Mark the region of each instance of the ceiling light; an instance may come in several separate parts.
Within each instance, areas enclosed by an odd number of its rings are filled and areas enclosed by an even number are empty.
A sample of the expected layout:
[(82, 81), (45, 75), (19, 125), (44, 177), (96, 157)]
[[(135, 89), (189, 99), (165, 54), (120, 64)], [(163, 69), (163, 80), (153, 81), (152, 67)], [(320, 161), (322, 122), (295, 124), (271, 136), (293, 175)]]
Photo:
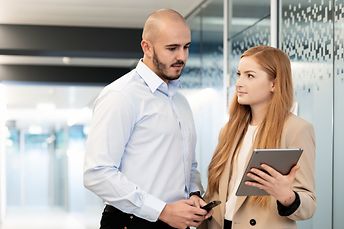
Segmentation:
[(71, 58), (67, 57), (63, 57), (62, 60), (63, 63), (66, 64), (70, 64), (71, 60)]

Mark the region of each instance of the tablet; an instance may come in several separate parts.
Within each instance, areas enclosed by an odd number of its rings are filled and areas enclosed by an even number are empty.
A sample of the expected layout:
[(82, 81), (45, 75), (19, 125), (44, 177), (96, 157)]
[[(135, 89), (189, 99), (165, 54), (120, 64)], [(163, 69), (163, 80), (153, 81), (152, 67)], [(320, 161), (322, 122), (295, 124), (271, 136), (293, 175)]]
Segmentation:
[(303, 150), (299, 148), (295, 148), (293, 149), (254, 149), (254, 150), (246, 168), (236, 193), (237, 196), (256, 196), (269, 195), (265, 191), (257, 188), (246, 185), (245, 184), (246, 181), (254, 181), (247, 176), (247, 174), (251, 168), (261, 168), (260, 165), (264, 163), (270, 166), (284, 175), (288, 174), (293, 166), (296, 165), (301, 155)]

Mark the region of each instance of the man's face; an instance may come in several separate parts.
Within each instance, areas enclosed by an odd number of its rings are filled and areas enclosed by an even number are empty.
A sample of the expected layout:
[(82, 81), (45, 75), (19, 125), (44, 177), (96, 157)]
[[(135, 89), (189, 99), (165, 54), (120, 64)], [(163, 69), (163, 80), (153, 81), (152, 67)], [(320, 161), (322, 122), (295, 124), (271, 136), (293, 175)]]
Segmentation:
[(161, 78), (165, 81), (174, 80), (179, 78), (185, 65), (188, 58), (189, 52), (189, 48), (191, 41), (191, 37), (189, 28), (185, 26), (180, 26), (176, 28), (171, 28), (165, 32), (161, 32), (159, 37), (156, 40), (153, 45), (153, 53), (152, 60), (154, 68), (153, 71)]
[[(164, 80), (174, 80), (179, 78), (185, 65), (185, 60), (179, 58), (173, 61), (161, 61), (154, 49), (153, 58), (153, 63), (155, 67), (156, 73), (159, 76)], [(189, 54), (184, 54), (187, 55)]]

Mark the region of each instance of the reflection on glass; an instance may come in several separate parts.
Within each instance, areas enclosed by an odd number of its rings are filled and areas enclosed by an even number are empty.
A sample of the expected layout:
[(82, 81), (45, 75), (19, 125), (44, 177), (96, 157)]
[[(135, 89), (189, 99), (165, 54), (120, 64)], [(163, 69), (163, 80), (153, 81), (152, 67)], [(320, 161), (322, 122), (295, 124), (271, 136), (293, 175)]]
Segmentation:
[(188, 21), (190, 25), (192, 33), (192, 43), (190, 47), (190, 56), (184, 72), (181, 78), (182, 84), (182, 92), (186, 97), (189, 102), (193, 112), (197, 135), (196, 155), (201, 175), (203, 185), (206, 186), (207, 182), (207, 170), (210, 159), (217, 143), (219, 131), (223, 124), (226, 116), (226, 99), (223, 72), (223, 0), (213, 0), (199, 9), (199, 11), (192, 15)]
[(266, 0), (260, 1), (247, 1), (235, 0), (230, 2), (230, 10), (232, 13), (232, 17), (228, 26), (228, 32), (229, 62), (230, 86), (228, 94), (229, 94), (229, 104), (234, 92), (234, 88), (236, 80), (236, 76), (237, 68), (241, 54), (246, 50), (251, 47), (259, 45), (270, 45), (270, 1)]

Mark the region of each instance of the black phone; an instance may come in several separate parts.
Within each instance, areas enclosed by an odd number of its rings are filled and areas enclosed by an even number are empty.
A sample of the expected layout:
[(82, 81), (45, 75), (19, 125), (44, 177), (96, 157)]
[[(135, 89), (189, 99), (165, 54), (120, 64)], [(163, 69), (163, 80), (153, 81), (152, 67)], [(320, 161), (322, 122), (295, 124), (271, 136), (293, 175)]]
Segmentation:
[(222, 202), (218, 200), (215, 200), (210, 202), (209, 203), (202, 207), (201, 208), (209, 212), (211, 209), (217, 206)]

